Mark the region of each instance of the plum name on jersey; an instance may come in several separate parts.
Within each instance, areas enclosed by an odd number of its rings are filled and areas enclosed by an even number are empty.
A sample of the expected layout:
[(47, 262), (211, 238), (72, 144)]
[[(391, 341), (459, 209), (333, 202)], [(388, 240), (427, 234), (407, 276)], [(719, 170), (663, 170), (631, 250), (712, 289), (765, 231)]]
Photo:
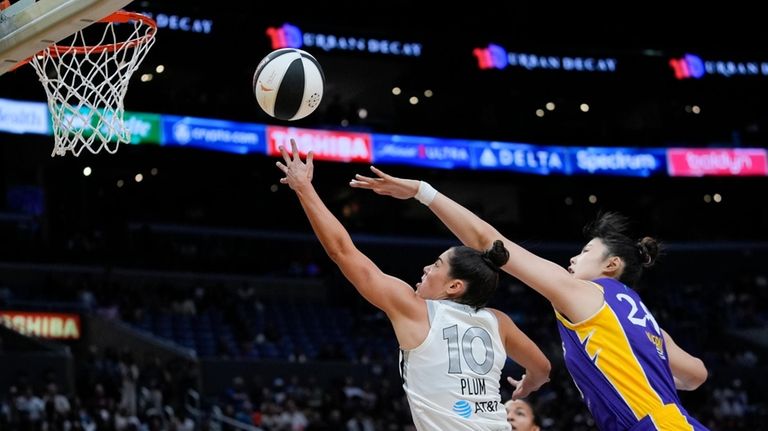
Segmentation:
[(487, 395), (485, 380), (477, 378), (461, 378), (461, 395)]

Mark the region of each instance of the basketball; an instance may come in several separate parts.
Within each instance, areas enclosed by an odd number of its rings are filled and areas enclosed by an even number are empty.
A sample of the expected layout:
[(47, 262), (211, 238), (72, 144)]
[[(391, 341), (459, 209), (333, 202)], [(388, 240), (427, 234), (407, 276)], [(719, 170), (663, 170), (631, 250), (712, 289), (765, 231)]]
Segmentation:
[(272, 52), (262, 59), (256, 69), (253, 79), (253, 88), (258, 104), (268, 115), (281, 120), (297, 120), (305, 117), (313, 112), (321, 101), (323, 94), (325, 79), (321, 66), (313, 56), (302, 50), (291, 48), (283, 48)]

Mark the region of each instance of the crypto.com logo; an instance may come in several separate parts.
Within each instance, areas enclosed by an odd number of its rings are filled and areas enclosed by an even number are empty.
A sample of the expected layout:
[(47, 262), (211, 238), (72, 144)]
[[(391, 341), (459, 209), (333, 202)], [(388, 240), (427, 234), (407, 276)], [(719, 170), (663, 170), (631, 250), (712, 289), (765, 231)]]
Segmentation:
[(682, 58), (674, 59), (676, 58), (670, 59), (669, 63), (675, 74), (675, 78), (679, 80), (693, 78), (698, 79), (703, 77), (706, 73), (705, 62), (699, 57), (692, 54), (685, 54)]

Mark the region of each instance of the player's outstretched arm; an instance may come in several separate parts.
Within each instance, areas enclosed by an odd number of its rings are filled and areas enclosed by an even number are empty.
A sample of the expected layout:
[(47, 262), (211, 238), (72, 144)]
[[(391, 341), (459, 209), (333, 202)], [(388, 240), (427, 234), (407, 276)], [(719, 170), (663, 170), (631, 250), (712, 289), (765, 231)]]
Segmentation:
[(427, 206), (465, 245), (480, 250), (488, 249), (496, 239), (501, 239), (510, 254), (509, 260), (501, 269), (517, 278), (547, 298), (556, 309), (575, 322), (581, 321), (593, 315), (603, 303), (603, 294), (589, 282), (573, 278), (565, 268), (532, 253), (501, 235), (495, 228), (467, 209), (422, 181), (398, 178), (387, 174), (374, 167), (370, 167), (376, 178), (358, 175), (349, 183), (352, 187), (372, 190), (378, 194), (390, 196), (400, 199), (406, 199), (414, 197)]
[(364, 298), (387, 314), (394, 322), (402, 317), (417, 320), (427, 313), (424, 301), (416, 296), (412, 288), (403, 281), (384, 273), (366, 256), (357, 249), (347, 231), (326, 206), (312, 185), (314, 167), (312, 152), (307, 155), (306, 163), (302, 161), (295, 142), (291, 139), (292, 151), (290, 155), (284, 147), (279, 147), (284, 161), (279, 161), (275, 164), (286, 176), (279, 181), (289, 186), (296, 194), (315, 233), (329, 257), (335, 262), (347, 278)]

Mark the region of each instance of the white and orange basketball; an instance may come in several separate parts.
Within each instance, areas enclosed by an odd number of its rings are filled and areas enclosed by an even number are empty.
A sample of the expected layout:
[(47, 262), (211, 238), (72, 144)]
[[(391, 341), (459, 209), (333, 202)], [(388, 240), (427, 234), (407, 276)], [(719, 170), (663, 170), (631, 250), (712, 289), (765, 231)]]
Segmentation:
[(325, 79), (321, 66), (313, 56), (302, 50), (291, 48), (282, 48), (274, 51), (261, 60), (255, 72), (253, 80), (253, 88), (258, 104), (268, 115), (283, 120), (297, 120), (305, 117), (314, 111), (320, 103), (323, 94)]

